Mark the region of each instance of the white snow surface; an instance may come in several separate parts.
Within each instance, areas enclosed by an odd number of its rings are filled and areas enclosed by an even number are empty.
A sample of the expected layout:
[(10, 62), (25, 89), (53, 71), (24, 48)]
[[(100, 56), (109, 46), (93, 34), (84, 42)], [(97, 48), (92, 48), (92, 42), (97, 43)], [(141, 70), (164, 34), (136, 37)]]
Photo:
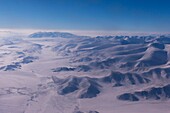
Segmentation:
[[(169, 68), (169, 62), (158, 65), (142, 68), (143, 69), (136, 67), (136, 64), (144, 59), (145, 60), (152, 59), (150, 54), (154, 51), (159, 49), (148, 46), (150, 44), (135, 44), (121, 45), (113, 39), (103, 39), (103, 41), (95, 42), (93, 38), (82, 39), (80, 38), (67, 38), (69, 39), (59, 37), (55, 38), (43, 37), (45, 38), (20, 38), (20, 40), (14, 38), (6, 39), (0, 43), (0, 67), (4, 67), (0, 71), (0, 113), (82, 113), (91, 113), (88, 111), (96, 111), (100, 113), (170, 113), (170, 99), (150, 100), (142, 100), (134, 102), (132, 101), (122, 101), (117, 99), (117, 96), (127, 92), (131, 93), (149, 88), (155, 86), (159, 86), (169, 84), (169, 80), (161, 78), (161, 81), (153, 76), (148, 77), (154, 80), (147, 84), (138, 84), (132, 85), (126, 80), (125, 86), (117, 87), (113, 87), (113, 84), (105, 83), (99, 81), (99, 84), (102, 86), (101, 91), (96, 97), (90, 98), (78, 98), (78, 94), (77, 91), (64, 95), (58, 94), (58, 84), (55, 83), (52, 78), (55, 77), (60, 79), (64, 79), (70, 76), (81, 77), (100, 78), (108, 76), (113, 71), (118, 71), (124, 73), (130, 72), (139, 74), (158, 68)], [(115, 59), (113, 58), (122, 59), (113, 64), (108, 67), (100, 68), (92, 66), (90, 71), (69, 71), (53, 72), (52, 69), (62, 67), (66, 67), (75, 68), (80, 65), (89, 65), (93, 62), (100, 62), (105, 61), (110, 58)], [(136, 63), (132, 68), (127, 67), (123, 68), (119, 68), (120, 65), (125, 64), (128, 62), (130, 57), (132, 62)], [(23, 63), (23, 59), (32, 56), (31, 62)], [(128, 52), (131, 50), (144, 48), (148, 48), (139, 52)], [(166, 46), (165, 50), (168, 51), (168, 61), (169, 59), (169, 45), (164, 44)], [(82, 58), (89, 60), (89, 61), (78, 62)], [(141, 56), (140, 58), (136, 58), (135, 54)], [(85, 58), (86, 57), (90, 57), (92, 60)], [(8, 65), (15, 65), (12, 68)], [(109, 48), (107, 46), (110, 44)], [(154, 75), (154, 71), (152, 74)], [(163, 77), (163, 70), (162, 75)]]

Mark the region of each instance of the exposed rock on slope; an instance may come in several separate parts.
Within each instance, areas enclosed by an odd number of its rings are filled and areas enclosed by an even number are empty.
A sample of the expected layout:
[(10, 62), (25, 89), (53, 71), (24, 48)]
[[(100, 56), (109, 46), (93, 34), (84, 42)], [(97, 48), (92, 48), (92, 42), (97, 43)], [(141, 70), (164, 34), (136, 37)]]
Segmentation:
[(156, 100), (165, 99), (169, 99), (170, 97), (170, 85), (165, 85), (167, 86), (159, 87), (154, 87), (141, 91), (137, 91), (133, 93), (125, 93), (119, 96), (118, 95), (118, 99), (128, 101), (139, 101), (140, 99), (145, 100)]
[(130, 85), (128, 84), (133, 85), (138, 84), (142, 84), (150, 82), (150, 80), (137, 74), (133, 73), (124, 73), (116, 72), (112, 72), (110, 75), (103, 78), (102, 77), (102, 81), (108, 83), (112, 83), (114, 87), (115, 86), (121, 86)]
[(64, 95), (75, 92), (75, 90), (78, 94), (78, 98), (91, 98), (95, 97), (100, 93), (100, 89), (103, 87), (97, 83), (96, 79), (87, 77), (78, 77), (70, 76), (72, 77), (68, 77), (65, 79), (59, 79), (55, 77), (53, 77), (53, 79), (54, 83), (58, 85), (59, 86), (58, 89), (58, 93), (62, 95)]

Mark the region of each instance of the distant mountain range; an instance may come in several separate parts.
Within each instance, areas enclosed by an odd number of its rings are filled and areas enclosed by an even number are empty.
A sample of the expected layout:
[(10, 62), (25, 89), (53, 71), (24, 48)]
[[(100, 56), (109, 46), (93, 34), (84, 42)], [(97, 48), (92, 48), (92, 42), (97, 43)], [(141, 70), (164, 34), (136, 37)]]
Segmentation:
[(37, 32), (32, 34), (31, 34), (27, 37), (34, 38), (40, 38), (47, 37), (45, 38), (49, 37), (54, 38), (55, 37), (68, 38), (80, 38), (81, 37), (82, 38), (87, 36), (80, 36), (65, 32)]

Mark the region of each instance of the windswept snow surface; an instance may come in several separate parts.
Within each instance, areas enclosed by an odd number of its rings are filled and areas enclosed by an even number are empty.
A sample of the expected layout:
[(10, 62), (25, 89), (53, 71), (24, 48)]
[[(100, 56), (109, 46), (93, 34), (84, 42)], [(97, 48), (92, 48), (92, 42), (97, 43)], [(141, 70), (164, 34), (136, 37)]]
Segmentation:
[(9, 38), (4, 38), (0, 39), (0, 113), (170, 113), (170, 38), (168, 35), (156, 36), (101, 36), (95, 37), (79, 36), (68, 33), (50, 32), (36, 32), (38, 33), (31, 34), (27, 37)]

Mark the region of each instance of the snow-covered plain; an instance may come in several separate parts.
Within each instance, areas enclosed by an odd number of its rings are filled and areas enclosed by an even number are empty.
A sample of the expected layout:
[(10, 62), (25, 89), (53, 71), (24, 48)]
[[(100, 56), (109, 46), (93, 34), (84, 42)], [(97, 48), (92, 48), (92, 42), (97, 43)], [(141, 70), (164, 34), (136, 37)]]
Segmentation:
[(26, 37), (4, 38), (0, 38), (0, 113), (170, 113), (170, 64), (170, 39), (168, 35), (166, 36), (103, 36), (93, 37), (79, 36), (67, 33), (49, 32), (37, 32), (39, 33), (32, 34)]

